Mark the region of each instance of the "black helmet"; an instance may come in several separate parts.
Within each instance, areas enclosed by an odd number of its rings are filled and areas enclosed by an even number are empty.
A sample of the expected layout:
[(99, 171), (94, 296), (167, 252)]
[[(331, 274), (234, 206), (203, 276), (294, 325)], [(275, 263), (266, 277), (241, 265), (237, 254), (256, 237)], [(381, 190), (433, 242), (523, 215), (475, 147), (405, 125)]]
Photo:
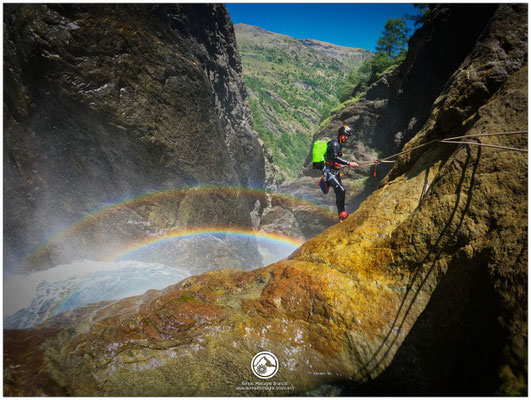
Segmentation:
[(347, 125), (344, 125), (340, 127), (338, 131), (338, 136), (342, 135), (346, 135), (346, 136), (350, 137), (352, 133), (352, 129)]

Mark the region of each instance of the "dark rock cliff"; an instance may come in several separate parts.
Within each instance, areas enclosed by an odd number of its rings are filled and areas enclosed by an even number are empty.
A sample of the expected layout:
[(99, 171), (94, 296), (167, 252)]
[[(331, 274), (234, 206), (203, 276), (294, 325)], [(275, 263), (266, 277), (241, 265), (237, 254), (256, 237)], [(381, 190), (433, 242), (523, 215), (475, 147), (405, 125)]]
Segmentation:
[[(150, 190), (205, 184), (224, 184), (263, 187), (264, 182), (264, 154), (251, 126), (251, 118), (241, 77), (241, 63), (236, 47), (233, 28), (225, 8), (221, 5), (148, 5), (13, 4), (4, 6), (4, 213), (5, 263), (10, 269), (21, 261), (21, 257), (50, 234), (85, 216), (92, 210)], [(160, 204), (149, 204), (150, 210), (128, 210), (143, 224), (154, 224), (159, 231), (215, 222), (221, 225), (251, 226), (250, 213), (253, 205), (239, 199), (221, 199), (198, 202), (197, 207), (184, 215), (177, 200), (168, 208)], [(173, 226), (157, 226), (156, 213), (172, 215)], [(59, 256), (51, 249), (46, 253), (50, 264), (70, 259), (62, 252)], [(72, 252), (83, 256), (87, 243)], [(256, 254), (245, 260), (256, 264)], [(108, 239), (95, 240), (96, 248)], [(106, 233), (102, 232), (90, 232), (95, 237)]]

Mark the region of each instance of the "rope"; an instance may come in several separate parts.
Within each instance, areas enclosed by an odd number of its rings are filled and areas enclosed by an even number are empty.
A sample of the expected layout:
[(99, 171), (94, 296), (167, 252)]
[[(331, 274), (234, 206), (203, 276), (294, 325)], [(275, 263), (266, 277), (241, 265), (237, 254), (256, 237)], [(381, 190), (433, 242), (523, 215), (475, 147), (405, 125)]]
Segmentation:
[(507, 132), (487, 133), (471, 135), (458, 136), (444, 139), (440, 139), (443, 140), (451, 140), (465, 138), (481, 137), (488, 136), (494, 136), (507, 135), (516, 134), (527, 133), (527, 131), (509, 131), (511, 132)]
[[(482, 145), (488, 147), (494, 147), (502, 149), (512, 150), (516, 151), (527, 152), (527, 149), (519, 149), (511, 147), (491, 145), (487, 144), (472, 142), (466, 142), (460, 141), (452, 142), (456, 139), (469, 138), (489, 136), (493, 136), (506, 135), (527, 133), (527, 130), (520, 130), (522, 131), (499, 132), (478, 134), (470, 135), (458, 136), (447, 138), (431, 140), (431, 141), (412, 147), (414, 148), (407, 149), (403, 151), (389, 156), (377, 161), (382, 162), (395, 162), (393, 161), (388, 161), (391, 159), (410, 152), (437, 142), (445, 143), (471, 144)], [(362, 165), (372, 164), (370, 162)], [(360, 166), (363, 164), (358, 163)]]
[(360, 166), (368, 165), (377, 164), (378, 162), (378, 160), (373, 160), (375, 161), (363, 162), (358, 162), (356, 163)]
[(380, 161), (385, 161), (399, 156), (413, 151), (419, 148), (424, 147), (431, 144), (439, 141), (439, 139), (436, 139), (420, 145), (418, 145), (410, 149), (405, 150), (399, 153), (394, 154), (390, 156), (384, 158)]
[[(435, 143), (466, 144), (488, 147), (521, 152), (527, 152), (529, 150), (512, 147), (482, 143), (456, 140), (459, 139), (492, 136), (519, 134), (527, 133), (527, 130), (519, 130), (521, 131), (498, 132), (482, 133), (478, 134), (457, 136), (448, 138), (437, 139), (415, 146), (414, 147), (389, 156), (379, 160), (357, 162), (359, 166), (363, 166), (384, 163), (393, 163), (397, 160), (389, 160), (391, 159), (429, 145)], [(349, 165), (339, 165), (335, 167), (343, 168)]]
[[(500, 132), (469, 135), (450, 137), (451, 138), (436, 139), (416, 146), (410, 149), (405, 150), (399, 153), (394, 154), (385, 158), (379, 161), (389, 160), (398, 156), (406, 153), (411, 152), (419, 148), (424, 147), (436, 142), (443, 142), (452, 143), (451, 141), (456, 139), (469, 138), (488, 136), (518, 134), (527, 133), (527, 130), (522, 130), (520, 131)], [(523, 149), (507, 148), (505, 149), (520, 151), (528, 151)], [(492, 147), (496, 145), (489, 145), (486, 147)], [(460, 141), (456, 143), (466, 143), (461, 141)], [(477, 146), (479, 144), (474, 142)], [(506, 148), (501, 146), (500, 148)], [(480, 145), (485, 145), (484, 143)]]
[(527, 149), (523, 149), (505, 146), (504, 146), (489, 144), (474, 142), (456, 141), (442, 140), (441, 143), (446, 143), (465, 144), (476, 145), (495, 148), (510, 150), (524, 152), (528, 152), (528, 150)]

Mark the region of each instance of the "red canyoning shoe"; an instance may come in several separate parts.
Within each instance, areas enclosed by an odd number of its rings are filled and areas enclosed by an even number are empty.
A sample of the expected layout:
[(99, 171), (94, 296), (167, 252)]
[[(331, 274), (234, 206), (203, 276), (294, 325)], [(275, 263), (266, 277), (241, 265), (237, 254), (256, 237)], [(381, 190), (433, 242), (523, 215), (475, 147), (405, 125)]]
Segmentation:
[(339, 214), (339, 221), (341, 222), (347, 218), (348, 217), (348, 213), (345, 211), (344, 211)]

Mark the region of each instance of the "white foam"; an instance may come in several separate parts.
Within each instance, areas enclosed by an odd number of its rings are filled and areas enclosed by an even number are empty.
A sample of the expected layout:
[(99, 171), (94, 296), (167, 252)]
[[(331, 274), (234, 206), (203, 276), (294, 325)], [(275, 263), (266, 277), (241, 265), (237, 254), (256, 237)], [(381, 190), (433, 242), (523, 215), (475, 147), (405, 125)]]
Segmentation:
[(46, 270), (11, 276), (4, 284), (4, 316), (10, 316), (19, 310), (30, 306), (32, 301), (38, 293), (38, 287), (43, 284), (55, 282), (68, 282), (70, 283), (79, 282), (89, 275), (95, 272), (116, 270), (130, 265), (134, 261), (106, 262), (87, 260), (81, 260), (70, 263), (57, 266)]

